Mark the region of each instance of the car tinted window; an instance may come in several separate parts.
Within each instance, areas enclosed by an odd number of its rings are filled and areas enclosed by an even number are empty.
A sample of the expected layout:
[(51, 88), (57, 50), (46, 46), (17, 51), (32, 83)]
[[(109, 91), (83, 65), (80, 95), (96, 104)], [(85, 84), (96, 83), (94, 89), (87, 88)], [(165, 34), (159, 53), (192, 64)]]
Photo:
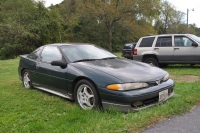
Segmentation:
[(40, 54), (43, 47), (41, 47), (37, 49), (28, 55), (28, 58), (35, 60), (39, 57)]
[(192, 46), (193, 41), (190, 39), (184, 36), (175, 36), (174, 38), (174, 42), (176, 47), (186, 47), (184, 46), (188, 47), (186, 46)]
[(156, 47), (171, 47), (172, 45), (172, 37), (170, 36), (168, 37), (158, 37), (156, 44)]
[(147, 38), (143, 38), (140, 44), (140, 47), (152, 47), (153, 42), (155, 38), (156, 37), (151, 37)]
[(57, 47), (53, 46), (48, 46), (44, 47), (44, 48), (41, 55), (41, 60), (42, 62), (51, 63), (53, 61), (57, 60), (61, 60), (62, 58), (62, 56), (60, 52)]
[(125, 44), (123, 48), (124, 49), (132, 49), (133, 47), (134, 45), (135, 47), (135, 44), (129, 43), (127, 44)]

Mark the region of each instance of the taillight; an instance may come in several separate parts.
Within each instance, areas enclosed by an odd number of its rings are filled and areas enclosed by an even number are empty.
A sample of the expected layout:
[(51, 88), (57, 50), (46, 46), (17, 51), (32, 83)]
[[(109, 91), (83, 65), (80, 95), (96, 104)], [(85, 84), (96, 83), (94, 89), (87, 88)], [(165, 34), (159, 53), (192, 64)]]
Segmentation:
[(137, 55), (137, 49), (133, 49), (135, 50), (132, 52), (132, 55)]

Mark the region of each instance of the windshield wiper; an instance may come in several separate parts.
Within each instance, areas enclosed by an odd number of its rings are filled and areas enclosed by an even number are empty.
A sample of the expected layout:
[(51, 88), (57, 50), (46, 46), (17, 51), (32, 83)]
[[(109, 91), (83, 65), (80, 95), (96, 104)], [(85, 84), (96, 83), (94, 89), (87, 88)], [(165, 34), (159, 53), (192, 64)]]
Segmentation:
[(107, 58), (102, 58), (102, 60), (113, 59), (119, 58), (117, 57), (105, 57)]
[(89, 61), (93, 61), (98, 59), (79, 59), (81, 60), (77, 60), (72, 63), (78, 62)]

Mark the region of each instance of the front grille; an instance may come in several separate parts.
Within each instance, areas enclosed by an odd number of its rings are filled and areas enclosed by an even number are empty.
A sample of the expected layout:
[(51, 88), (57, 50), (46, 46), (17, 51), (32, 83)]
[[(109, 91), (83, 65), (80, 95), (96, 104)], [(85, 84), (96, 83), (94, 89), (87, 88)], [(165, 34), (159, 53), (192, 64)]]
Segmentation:
[(151, 98), (143, 101), (143, 104), (146, 105), (150, 105), (155, 103), (158, 102), (159, 97), (157, 96), (152, 98)]
[(158, 102), (158, 98), (160, 97), (157, 96), (152, 98), (150, 98), (142, 101), (141, 100), (142, 104), (135, 106), (134, 107), (134, 103), (132, 104), (133, 108), (140, 108), (154, 104)]
[[(143, 100), (139, 101), (141, 104), (137, 105), (135, 105), (133, 104), (137, 102), (138, 101), (133, 102), (132, 105), (133, 108), (136, 109), (142, 108), (146, 106), (152, 105), (158, 103), (159, 99), (159, 95), (157, 95), (157, 96)], [(173, 92), (173, 88), (168, 88), (168, 96), (170, 96)]]

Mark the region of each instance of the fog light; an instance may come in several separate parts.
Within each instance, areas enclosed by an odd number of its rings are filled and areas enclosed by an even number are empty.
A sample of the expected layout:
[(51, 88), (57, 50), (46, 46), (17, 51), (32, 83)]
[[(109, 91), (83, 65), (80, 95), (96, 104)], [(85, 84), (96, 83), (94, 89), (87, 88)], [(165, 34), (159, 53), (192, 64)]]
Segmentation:
[(133, 107), (137, 107), (142, 105), (144, 103), (141, 101), (135, 101), (137, 102), (133, 102), (132, 105)]

